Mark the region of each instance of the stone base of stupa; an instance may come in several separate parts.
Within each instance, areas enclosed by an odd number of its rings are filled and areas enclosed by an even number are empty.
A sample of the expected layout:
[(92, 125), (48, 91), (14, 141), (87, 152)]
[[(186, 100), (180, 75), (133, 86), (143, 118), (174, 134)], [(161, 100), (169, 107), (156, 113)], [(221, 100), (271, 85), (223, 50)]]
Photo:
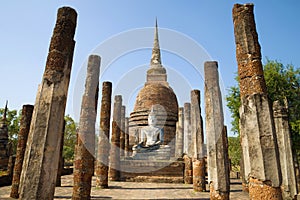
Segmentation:
[(182, 161), (170, 160), (122, 160), (120, 164), (121, 168), (121, 181), (146, 182), (150, 182), (171, 183), (183, 183), (184, 169), (184, 164)]
[(171, 150), (170, 146), (166, 145), (160, 145), (158, 149), (155, 149), (150, 151), (144, 150), (144, 152), (140, 152), (137, 150), (133, 150), (133, 153), (131, 157), (130, 157), (126, 159), (139, 160), (170, 160)]

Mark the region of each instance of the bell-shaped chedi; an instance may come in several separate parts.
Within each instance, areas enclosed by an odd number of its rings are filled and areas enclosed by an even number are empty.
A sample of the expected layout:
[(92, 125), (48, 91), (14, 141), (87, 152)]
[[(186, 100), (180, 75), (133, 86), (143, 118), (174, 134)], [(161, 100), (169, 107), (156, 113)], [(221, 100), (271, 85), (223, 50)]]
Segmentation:
[(137, 96), (133, 112), (130, 115), (129, 126), (130, 144), (130, 148), (139, 141), (140, 133), (140, 129), (148, 125), (148, 115), (153, 105), (157, 115), (158, 120), (157, 125), (162, 127), (164, 130), (164, 144), (167, 144), (171, 146), (171, 155), (175, 154), (174, 153), (175, 145), (175, 140), (176, 124), (178, 116), (178, 105), (177, 98), (173, 90), (169, 85), (167, 81), (167, 76), (166, 69), (162, 66), (161, 59), (161, 55), (158, 36), (158, 31), (157, 20), (156, 23), (154, 38), (154, 43), (152, 51), (152, 59), (151, 57), (150, 67), (147, 71), (147, 80), (143, 88), (139, 92)]

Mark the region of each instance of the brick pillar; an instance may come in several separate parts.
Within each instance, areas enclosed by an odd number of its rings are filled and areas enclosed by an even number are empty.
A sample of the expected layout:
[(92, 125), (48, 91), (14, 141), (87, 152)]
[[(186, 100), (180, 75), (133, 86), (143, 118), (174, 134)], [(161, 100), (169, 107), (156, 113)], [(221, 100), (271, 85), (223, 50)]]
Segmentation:
[(57, 176), (56, 183), (56, 187), (60, 187), (61, 185), (61, 179), (62, 173), (64, 166), (63, 150), (64, 142), (64, 138), (65, 126), (66, 122), (64, 119), (64, 122), (62, 130), (62, 136), (60, 146), (60, 155), (58, 167)]
[(67, 7), (63, 7), (58, 10), (57, 19), (50, 45), (48, 56), (42, 82), (39, 87), (32, 119), (22, 170), (20, 189), (20, 199), (53, 199), (56, 181), (56, 176), (59, 159), (59, 153), (61, 134), (63, 123), (69, 83), (75, 43), (73, 39), (75, 33), (77, 14), (74, 9)]
[(99, 135), (98, 152), (97, 160), (96, 173), (96, 186), (102, 188), (108, 188), (108, 173), (110, 145), (109, 140), (110, 127), (111, 105), (111, 104), (112, 82), (103, 82), (102, 89), (101, 111), (100, 116), (100, 131)]
[(7, 106), (7, 104), (9, 102), (6, 102), (5, 111), (4, 109), (3, 119), (0, 120), (0, 170), (7, 170), (9, 159), (10, 154), (9, 149), (8, 129), (6, 118)]
[(192, 158), (186, 155), (183, 156), (185, 166), (184, 171), (184, 183), (187, 184), (192, 184), (193, 182), (193, 167)]
[(207, 157), (208, 165), (208, 181), (210, 189), (210, 197), (212, 200), (219, 199), (229, 199), (229, 188), (230, 186), (228, 177), (228, 160), (226, 160), (226, 156), (224, 154), (226, 147), (224, 141), (224, 133), (223, 129), (224, 125), (224, 120), (222, 102), (222, 98), (219, 84), (218, 65), (216, 61), (205, 62), (204, 68), (205, 74), (205, 99), (206, 121), (206, 129), (207, 143), (208, 159)]
[(278, 152), (278, 147), (276, 141), (276, 135), (271, 107), (268, 99), (266, 86), (264, 78), (261, 60), (261, 55), (253, 12), (253, 4), (235, 4), (233, 8), (233, 15), (234, 31), (236, 47), (236, 57), (238, 65), (238, 69), (240, 92), (241, 97), (240, 118), (240, 132), (243, 145), (246, 145), (246, 154), (243, 148), (244, 160), (249, 155), (249, 162), (244, 162), (245, 175), (248, 179), (249, 185), (249, 193), (250, 199), (268, 199), (273, 200), (282, 199), (280, 187), (281, 185), (281, 176)]
[(125, 157), (129, 157), (130, 155), (129, 139), (129, 119), (127, 116), (125, 119)]
[(120, 178), (120, 133), (121, 117), (122, 97), (121, 95), (116, 95), (115, 97), (113, 113), (112, 130), (111, 147), (110, 156), (110, 160), (109, 179), (112, 181), (118, 181)]
[(288, 108), (286, 100), (285, 105), (281, 105), (279, 101), (275, 101), (273, 104), (273, 113), (276, 132), (279, 152), (280, 159), (280, 163), (282, 175), (282, 185), (281, 187), (282, 191), (283, 199), (294, 199), (298, 192), (296, 179), (294, 163), (292, 151), (292, 145), (290, 135), (288, 116)]
[(95, 130), (96, 114), (95, 103), (97, 98), (95, 98), (99, 81), (100, 63), (100, 57), (96, 55), (90, 55), (88, 61), (86, 80), (85, 87), (85, 91), (82, 97), (82, 101), (78, 134), (78, 139), (77, 148), (75, 153), (74, 164), (74, 182), (72, 200), (89, 199), (91, 198), (90, 193), (91, 191), (92, 177), (94, 173), (95, 137)]
[(201, 192), (205, 192), (206, 190), (205, 172), (205, 159), (203, 158), (201, 159), (197, 159), (193, 160), (193, 187), (194, 191)]
[(121, 119), (120, 134), (120, 156), (123, 157), (124, 157), (125, 145), (125, 115), (126, 107), (123, 105), (121, 108)]
[(205, 191), (206, 189), (205, 181), (205, 177), (204, 144), (203, 123), (203, 122), (201, 114), (200, 101), (200, 91), (198, 90), (192, 90), (191, 93), (191, 131), (192, 139), (190, 147), (191, 145), (191, 152), (193, 160), (193, 180), (194, 190), (197, 191)]
[(183, 142), (184, 126), (184, 111), (183, 107), (180, 107), (178, 111), (178, 121), (176, 125), (176, 146), (175, 151), (176, 149), (175, 156), (178, 158), (182, 158), (183, 154)]
[(20, 123), (20, 129), (18, 135), (18, 141), (16, 153), (16, 157), (14, 169), (12, 184), (11, 190), (10, 197), (15, 198), (19, 198), (19, 194), (18, 189), (19, 189), (20, 179), (24, 157), (28, 135), (30, 129), (30, 125), (33, 111), (34, 107), (33, 105), (23, 105), (22, 109), (22, 113)]
[(190, 115), (191, 108), (191, 104), (189, 103), (184, 103), (184, 153), (189, 156), (191, 157), (192, 156), (190, 152), (189, 151), (191, 148), (191, 140), (192, 142), (191, 133), (191, 113)]
[(223, 151), (224, 159), (226, 163), (225, 164), (226, 167), (227, 165), (228, 171), (225, 175), (227, 176), (226, 179), (227, 180), (229, 181), (228, 184), (230, 184), (230, 179), (231, 164), (231, 160), (229, 159), (228, 148), (228, 141), (227, 126), (224, 125), (223, 128), (223, 132), (222, 134), (224, 146)]
[[(296, 180), (297, 184), (298, 192), (300, 191), (300, 168), (299, 163), (297, 159), (298, 158), (294, 158), (295, 162), (295, 170), (296, 178), (297, 182)], [(300, 196), (300, 193), (297, 195)], [(293, 156), (296, 157), (296, 155)]]
[(13, 175), (14, 166), (16, 157), (15, 155), (10, 155), (7, 169), (7, 172), (10, 179), (10, 181), (12, 181)]
[(240, 134), (241, 152), (242, 154), (240, 164), (241, 173), (242, 185), (242, 190), (245, 192), (249, 192), (248, 175), (249, 173), (250, 175), (250, 161), (248, 145), (247, 135), (245, 134), (243, 134), (243, 130), (240, 130)]

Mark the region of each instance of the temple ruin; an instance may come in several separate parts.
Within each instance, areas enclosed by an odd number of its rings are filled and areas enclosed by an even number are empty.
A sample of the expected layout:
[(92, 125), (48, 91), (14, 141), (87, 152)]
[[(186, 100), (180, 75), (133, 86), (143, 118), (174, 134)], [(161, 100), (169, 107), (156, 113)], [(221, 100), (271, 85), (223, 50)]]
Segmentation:
[[(115, 186), (111, 187), (110, 183), (119, 181), (132, 182), (179, 183), (192, 187), (196, 195), (207, 194), (211, 200), (227, 200), (231, 198), (230, 181), (230, 163), (228, 153), (227, 127), (224, 123), (222, 96), (220, 86), (218, 61), (207, 61), (203, 63), (204, 71), (204, 88), (190, 90), (190, 101), (179, 105), (177, 96), (168, 81), (166, 68), (162, 64), (162, 56), (159, 43), (159, 28), (156, 20), (153, 45), (149, 68), (145, 71), (146, 81), (136, 97), (133, 110), (129, 110), (120, 93), (112, 97), (114, 87), (110, 81), (99, 83), (100, 69), (100, 55), (90, 55), (88, 60), (85, 90), (82, 96), (81, 110), (74, 161), (72, 191), (71, 199), (92, 199), (92, 180), (95, 175), (95, 186), (100, 192), (106, 189), (120, 189)], [(294, 164), (288, 121), (288, 104), (277, 101), (271, 106), (269, 100), (261, 60), (261, 55), (253, 12), (253, 4), (235, 4), (232, 10), (241, 102), (240, 113), (240, 132), (242, 151), (242, 164), (241, 169), (244, 189), (249, 191), (249, 198), (255, 200), (271, 199), (269, 200), (295, 199), (298, 193), (297, 182), (297, 171)], [(12, 177), (13, 158), (10, 154), (8, 139), (8, 129), (6, 117), (7, 104), (0, 125), (0, 169), (11, 171), (12, 181), (10, 197), (24, 199), (54, 199), (55, 186), (60, 187), (63, 168), (64, 117), (75, 44), (74, 37), (77, 19), (77, 12), (69, 7), (62, 7), (58, 11), (42, 81), (37, 92), (35, 105), (23, 105), (14, 172)], [(101, 89), (100, 129), (97, 143), (95, 143), (97, 112), (99, 89)], [(205, 109), (201, 108), (201, 91), (204, 95)], [(206, 116), (201, 116), (204, 109)], [(126, 111), (131, 114), (126, 117)]]

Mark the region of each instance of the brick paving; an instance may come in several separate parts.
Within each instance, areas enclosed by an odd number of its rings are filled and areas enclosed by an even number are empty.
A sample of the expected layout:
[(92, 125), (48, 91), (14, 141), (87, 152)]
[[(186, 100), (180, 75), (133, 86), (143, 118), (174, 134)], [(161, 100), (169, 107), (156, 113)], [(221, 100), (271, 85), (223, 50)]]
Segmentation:
[[(154, 199), (158, 200), (163, 199), (169, 199), (186, 200), (190, 199), (209, 200), (209, 192), (194, 192), (191, 184), (183, 184), (161, 183), (130, 182), (109, 182), (109, 189), (99, 189), (95, 187), (95, 177), (93, 177), (92, 194), (92, 199), (97, 200), (104, 199), (138, 199), (143, 200), (150, 199)], [(73, 175), (67, 175), (62, 177), (62, 187), (56, 187), (54, 200), (58, 200), (71, 199), (72, 195)], [(249, 200), (248, 194), (241, 191), (241, 184), (240, 180), (236, 179), (231, 179), (231, 188), (230, 199), (245, 200)], [(11, 186), (7, 186), (5, 187), (0, 187), (0, 200), (11, 199), (9, 197)]]

